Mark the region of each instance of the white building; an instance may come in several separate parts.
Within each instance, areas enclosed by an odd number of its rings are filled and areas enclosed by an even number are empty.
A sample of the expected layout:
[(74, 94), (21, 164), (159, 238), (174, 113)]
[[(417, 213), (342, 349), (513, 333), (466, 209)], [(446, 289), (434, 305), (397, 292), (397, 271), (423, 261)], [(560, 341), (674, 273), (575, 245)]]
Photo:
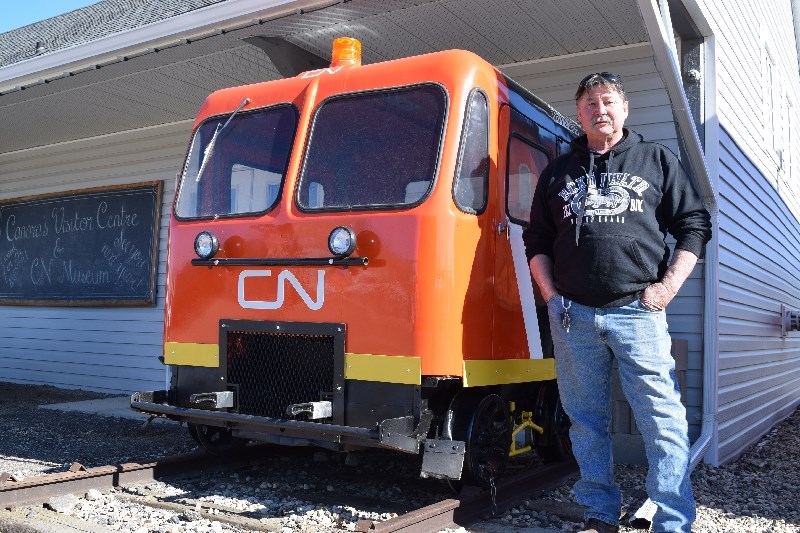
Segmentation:
[[(290, 60), (306, 61), (302, 51), (327, 59), (333, 38), (346, 34), (362, 40), (365, 63), (451, 48), (471, 49), (566, 114), (574, 117), (573, 93), (578, 80), (589, 72), (612, 71), (622, 76), (632, 105), (628, 126), (682, 154), (714, 216), (714, 235), (695, 271), (668, 310), (672, 335), (688, 347), (685, 400), (689, 408), (694, 457), (716, 464), (732, 459), (800, 405), (800, 332), (786, 330), (784, 314), (800, 310), (800, 76), (800, 1), (792, 0), (747, 1), (657, 0), (344, 0), (107, 0), (0, 35), (0, 201), (13, 202), (44, 194), (154, 182), (162, 186), (152, 305), (65, 305), (66, 301), (0, 298), (0, 381), (41, 384), (119, 393), (163, 388), (167, 370), (161, 365), (166, 237), (176, 175), (184, 155), (193, 117), (206, 95), (218, 88), (280, 78), (291, 69)], [(0, 257), (4, 281), (13, 270), (13, 253)]]

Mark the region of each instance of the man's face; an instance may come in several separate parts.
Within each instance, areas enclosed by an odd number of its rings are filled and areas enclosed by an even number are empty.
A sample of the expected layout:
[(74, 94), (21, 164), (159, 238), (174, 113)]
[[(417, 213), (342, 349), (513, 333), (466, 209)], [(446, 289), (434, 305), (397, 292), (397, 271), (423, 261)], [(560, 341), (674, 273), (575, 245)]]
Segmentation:
[(576, 103), (578, 120), (589, 138), (603, 139), (608, 137), (621, 138), (623, 125), (628, 115), (628, 104), (617, 91), (610, 87), (599, 85), (585, 91)]

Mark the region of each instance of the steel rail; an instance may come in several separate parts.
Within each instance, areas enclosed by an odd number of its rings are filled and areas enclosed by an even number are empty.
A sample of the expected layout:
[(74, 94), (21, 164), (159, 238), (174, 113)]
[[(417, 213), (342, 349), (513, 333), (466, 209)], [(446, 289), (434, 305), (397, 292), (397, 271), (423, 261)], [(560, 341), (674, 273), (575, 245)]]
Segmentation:
[[(43, 504), (53, 497), (69, 494), (79, 494), (95, 489), (105, 492), (115, 488), (198, 472), (211, 472), (247, 466), (269, 460), (268, 445), (249, 445), (234, 455), (217, 456), (198, 452), (170, 457), (147, 463), (126, 463), (115, 466), (105, 466), (86, 468), (78, 463), (73, 464), (68, 471), (26, 478), (18, 480), (8, 473), (0, 473), (0, 509), (14, 510), (19, 507)], [(457, 498), (449, 498), (382, 522), (359, 520), (355, 530), (363, 533), (428, 533), (455, 526), (466, 526), (491, 513), (492, 503), (490, 492), (472, 487), (465, 487)], [(578, 469), (574, 462), (563, 462), (533, 468), (514, 475), (501, 478), (496, 487), (495, 508), (503, 510), (524, 498), (563, 484), (565, 478)]]
[(70, 494), (81, 494), (93, 488), (104, 492), (116, 487), (122, 487), (130, 485), (193, 472), (216, 471), (250, 465), (261, 460), (268, 460), (267, 445), (252, 445), (244, 448), (237, 453), (224, 456), (212, 455), (200, 452), (174, 456), (147, 463), (126, 463), (115, 466), (103, 466), (88, 468), (75, 462), (68, 471), (18, 479), (7, 473), (0, 474), (0, 509), (13, 509), (19, 507), (46, 503), (49, 498)]
[[(356, 524), (356, 531), (363, 533), (429, 533), (456, 526), (466, 526), (477, 521), (483, 516), (492, 512), (492, 501), (490, 492), (472, 487), (464, 487), (458, 498), (446, 499), (386, 521), (380, 522), (361, 520)], [(498, 509), (507, 509), (516, 502), (531, 494), (539, 493), (561, 485), (568, 476), (577, 471), (577, 465), (572, 460), (542, 466), (511, 476), (502, 478), (497, 484), (495, 502)]]

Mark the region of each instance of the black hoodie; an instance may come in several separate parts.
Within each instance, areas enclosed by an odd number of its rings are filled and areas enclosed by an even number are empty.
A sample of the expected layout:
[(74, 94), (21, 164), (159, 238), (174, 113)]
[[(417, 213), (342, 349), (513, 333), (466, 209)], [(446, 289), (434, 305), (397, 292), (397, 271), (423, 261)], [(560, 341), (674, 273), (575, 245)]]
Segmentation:
[(667, 231), (677, 240), (676, 248), (690, 251), (699, 257), (711, 234), (710, 216), (675, 154), (663, 145), (643, 141), (642, 136), (631, 130), (623, 129), (624, 139), (603, 155), (588, 150), (586, 134), (572, 141), (570, 151), (552, 161), (543, 171), (538, 181), (532, 204), (530, 222), (523, 235), (528, 261), (535, 255), (543, 254), (552, 258), (555, 285), (560, 294), (579, 303), (595, 307), (617, 306), (632, 302), (641, 290), (661, 279), (668, 265), (669, 248), (664, 241)]

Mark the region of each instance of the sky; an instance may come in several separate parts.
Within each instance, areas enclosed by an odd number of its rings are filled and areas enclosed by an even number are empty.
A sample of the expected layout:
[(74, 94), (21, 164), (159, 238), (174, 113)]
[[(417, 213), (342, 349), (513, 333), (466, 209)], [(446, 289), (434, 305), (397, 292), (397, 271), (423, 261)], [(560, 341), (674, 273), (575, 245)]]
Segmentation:
[(0, 34), (29, 24), (83, 7), (97, 2), (99, 0), (0, 0)]

